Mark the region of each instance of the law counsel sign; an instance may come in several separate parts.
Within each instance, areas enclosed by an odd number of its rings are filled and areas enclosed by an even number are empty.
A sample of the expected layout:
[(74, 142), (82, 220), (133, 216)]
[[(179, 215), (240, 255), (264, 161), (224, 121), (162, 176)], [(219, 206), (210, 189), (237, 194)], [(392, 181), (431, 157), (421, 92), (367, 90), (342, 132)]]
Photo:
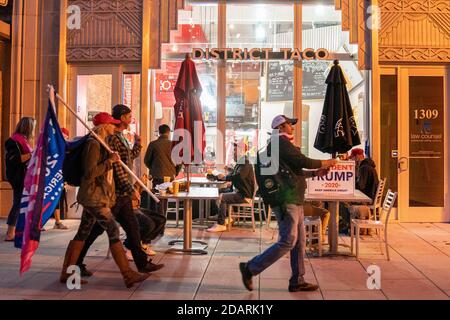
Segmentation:
[(204, 49), (200, 48), (193, 48), (191, 55), (193, 59), (204, 59), (208, 60), (212, 59), (235, 60), (325, 60), (329, 58), (329, 52), (323, 48), (315, 50), (311, 48), (305, 49), (303, 51), (297, 48), (281, 48), (280, 51), (275, 51), (271, 48), (254, 48), (250, 49), (246, 48), (208, 48)]
[(322, 177), (314, 177), (308, 180), (308, 194), (321, 194), (325, 193), (333, 195), (339, 195), (337, 194), (345, 195), (354, 194), (355, 188), (355, 161), (340, 161), (333, 167), (331, 169), (327, 175)]

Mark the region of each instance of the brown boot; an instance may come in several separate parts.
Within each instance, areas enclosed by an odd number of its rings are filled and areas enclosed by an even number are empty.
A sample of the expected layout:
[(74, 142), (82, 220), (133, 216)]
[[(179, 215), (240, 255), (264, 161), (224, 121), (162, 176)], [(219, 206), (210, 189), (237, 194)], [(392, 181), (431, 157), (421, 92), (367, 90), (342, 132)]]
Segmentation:
[[(65, 258), (63, 264), (63, 266), (60, 277), (60, 282), (62, 283), (66, 283), (70, 275), (67, 272), (68, 267), (72, 265), (76, 265), (79, 256), (81, 251), (83, 248), (85, 242), (83, 241), (71, 240), (73, 241), (70, 241), (68, 246), (66, 250)], [(87, 280), (81, 280), (81, 284), (87, 284)]]
[(122, 274), (126, 287), (129, 288), (133, 286), (133, 284), (143, 281), (149, 277), (149, 274), (141, 274), (135, 271), (130, 268), (129, 263), (126, 257), (122, 243), (119, 241), (109, 246), (113, 257)]

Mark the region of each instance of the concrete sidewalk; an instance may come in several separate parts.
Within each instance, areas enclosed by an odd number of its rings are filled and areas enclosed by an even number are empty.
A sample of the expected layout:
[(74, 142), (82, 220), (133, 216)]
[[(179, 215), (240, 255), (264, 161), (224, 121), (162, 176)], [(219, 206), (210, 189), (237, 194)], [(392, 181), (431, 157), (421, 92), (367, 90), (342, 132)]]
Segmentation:
[[(321, 290), (314, 292), (288, 293), (287, 288), (290, 272), (289, 257), (285, 256), (254, 280), (255, 291), (247, 292), (242, 284), (237, 263), (247, 260), (272, 244), (273, 231), (262, 228), (253, 233), (248, 226), (235, 227), (231, 232), (213, 234), (205, 232), (205, 227), (194, 226), (193, 237), (208, 242), (208, 255), (196, 256), (165, 254), (170, 240), (182, 238), (182, 229), (167, 227), (165, 236), (155, 244), (154, 248), (158, 253), (154, 261), (164, 263), (166, 267), (151, 275), (144, 283), (127, 290), (112, 259), (106, 259), (107, 238), (104, 234), (93, 246), (86, 260), (89, 267), (95, 274), (81, 290), (69, 291), (58, 279), (66, 246), (75, 234), (79, 221), (67, 219), (64, 223), (71, 227), (68, 231), (52, 230), (53, 220), (47, 224), (48, 231), (42, 233), (41, 244), (34, 258), (31, 270), (20, 279), (19, 274), (20, 251), (13, 248), (13, 243), (3, 241), (6, 228), (4, 220), (0, 220), (0, 299), (168, 299), (172, 300), (185, 299), (189, 300), (216, 299), (232, 300), (289, 299), (307, 300), (378, 299), (441, 299), (448, 300), (450, 295), (450, 224), (438, 223), (412, 223), (390, 224), (389, 229), (391, 261), (387, 262), (377, 243), (361, 242), (361, 256), (359, 260), (353, 257), (317, 257), (310, 255), (306, 262), (306, 280), (318, 284)], [(373, 263), (381, 268), (381, 290), (369, 290), (366, 283), (368, 276), (365, 269)], [(349, 237), (341, 237), (340, 243), (349, 244)], [(350, 251), (345, 247), (339, 247), (343, 251)]]

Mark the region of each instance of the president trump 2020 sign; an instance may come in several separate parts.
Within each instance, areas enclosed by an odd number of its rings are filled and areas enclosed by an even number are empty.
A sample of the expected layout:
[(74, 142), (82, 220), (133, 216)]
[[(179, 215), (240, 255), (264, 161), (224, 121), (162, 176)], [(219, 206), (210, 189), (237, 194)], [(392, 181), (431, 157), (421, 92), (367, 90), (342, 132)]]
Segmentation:
[(355, 162), (351, 161), (343, 161), (339, 162), (333, 167), (331, 169), (327, 175), (320, 177), (314, 177), (308, 180), (308, 194), (325, 194), (327, 193), (331, 195), (344, 194), (354, 194), (355, 186)]

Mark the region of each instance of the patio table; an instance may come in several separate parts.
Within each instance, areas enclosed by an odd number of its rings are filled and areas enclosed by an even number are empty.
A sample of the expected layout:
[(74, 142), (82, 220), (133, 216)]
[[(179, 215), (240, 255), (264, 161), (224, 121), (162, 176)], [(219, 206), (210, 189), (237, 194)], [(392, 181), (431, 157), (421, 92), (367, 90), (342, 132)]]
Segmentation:
[[(227, 181), (212, 181), (210, 180), (205, 177), (191, 177), (190, 180), (191, 186), (198, 187), (214, 187), (219, 189), (224, 187), (227, 183)], [(199, 213), (200, 211), (199, 222), (202, 226), (204, 223), (205, 218), (208, 219), (210, 215), (211, 205), (210, 199), (206, 199), (204, 200), (200, 200), (199, 203)], [(187, 181), (185, 180), (187, 179), (180, 180), (184, 182)]]
[[(184, 201), (184, 207), (183, 240), (174, 240), (169, 242), (169, 245), (174, 245), (177, 243), (183, 243), (183, 248), (172, 248), (167, 252), (181, 252), (187, 254), (206, 254), (208, 253), (204, 250), (207, 243), (200, 241), (192, 240), (192, 200), (215, 200), (219, 198), (218, 188), (208, 187), (210, 188), (200, 187), (191, 187), (189, 193), (185, 192), (180, 192), (177, 194), (167, 194), (163, 196), (157, 195), (159, 199), (175, 199)], [(202, 248), (192, 248), (192, 242), (204, 245)]]
[[(227, 181), (212, 181), (208, 179), (205, 177), (191, 177), (190, 180), (192, 186), (212, 187), (216, 187), (219, 188), (223, 186), (224, 185), (226, 185)], [(184, 181), (186, 181), (186, 179), (181, 180)]]
[(332, 195), (324, 193), (325, 194), (315, 194), (313, 195), (305, 194), (305, 201), (319, 201), (328, 202), (330, 205), (330, 214), (331, 214), (329, 227), (328, 232), (328, 237), (330, 249), (330, 254), (340, 254), (338, 251), (339, 219), (339, 204), (341, 201), (348, 202), (367, 203), (371, 203), (372, 199), (367, 196), (359, 190), (355, 190), (354, 194), (344, 195)]

